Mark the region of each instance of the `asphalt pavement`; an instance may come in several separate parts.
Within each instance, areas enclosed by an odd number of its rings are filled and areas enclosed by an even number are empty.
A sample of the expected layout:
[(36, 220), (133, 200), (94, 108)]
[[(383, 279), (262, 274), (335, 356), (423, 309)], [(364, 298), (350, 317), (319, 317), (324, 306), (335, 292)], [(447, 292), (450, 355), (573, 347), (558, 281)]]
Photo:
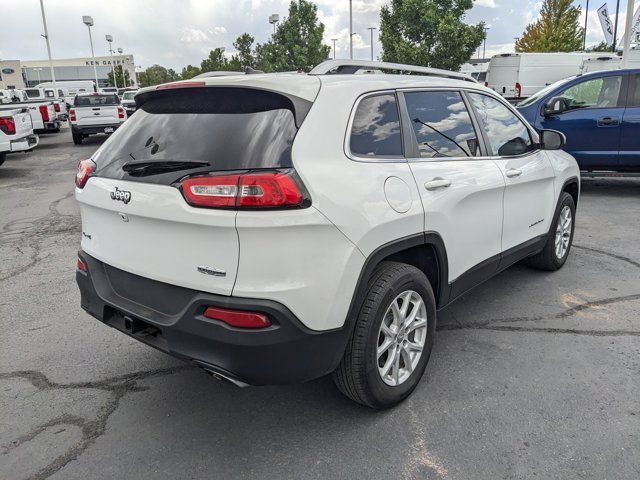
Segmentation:
[(82, 146), (74, 146), (68, 128), (58, 134), (41, 136), (41, 145), (31, 153), (10, 155), (0, 169), (0, 479), (8, 479), (316, 479), (320, 478), (353, 479), (640, 479), (640, 179), (585, 179), (578, 209), (574, 246), (564, 269), (551, 274), (516, 265), (470, 293), (439, 314), (436, 345), (424, 378), (411, 398), (394, 409), (378, 412), (356, 405), (340, 395), (329, 378), (294, 386), (239, 389), (114, 331), (81, 311), (74, 271), (81, 233), (78, 207), (73, 197), (73, 179), (78, 161), (92, 155), (105, 137), (89, 137)]

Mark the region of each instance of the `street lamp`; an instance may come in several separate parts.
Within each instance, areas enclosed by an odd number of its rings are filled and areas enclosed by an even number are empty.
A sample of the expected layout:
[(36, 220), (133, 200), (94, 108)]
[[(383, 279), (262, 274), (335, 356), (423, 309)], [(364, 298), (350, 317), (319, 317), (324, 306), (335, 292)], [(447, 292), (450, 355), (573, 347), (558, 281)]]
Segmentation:
[(44, 0), (40, 0), (40, 3), (42, 15), (44, 30), (44, 35), (42, 35), (46, 41), (50, 71), (53, 85), (54, 93), (54, 98), (58, 98), (58, 92), (55, 75), (52, 59), (51, 52), (50, 44), (47, 26), (44, 8), (43, 1)]
[(374, 59), (374, 52), (373, 35), (373, 31), (376, 30), (377, 27), (372, 26), (367, 28), (370, 30), (371, 46), (371, 61), (375, 60)]
[[(123, 87), (127, 88), (127, 84), (125, 76), (124, 66), (124, 62), (121, 62), (121, 69), (122, 73)], [(123, 54), (123, 49), (119, 47), (117, 50), (120, 56), (121, 55)]]
[(336, 43), (338, 39), (336, 38), (332, 38), (333, 46), (333, 58), (335, 61), (336, 57)]
[(273, 14), (269, 16), (269, 23), (273, 25), (274, 33), (275, 35), (276, 31), (276, 28), (277, 24), (279, 21), (279, 14)]
[(113, 39), (112, 35), (106, 34), (105, 38), (109, 45), (110, 58), (111, 58), (112, 73), (114, 84), (114, 86), (117, 90), (117, 81), (115, 72), (115, 68), (113, 60), (113, 52), (112, 45)]
[(99, 86), (97, 71), (94, 50), (92, 41), (91, 28), (94, 24), (93, 18), (90, 16), (83, 16), (82, 19), (83, 23), (88, 27), (89, 36), (93, 63), (94, 74), (95, 78), (95, 84), (96, 92)]
[(353, 29), (353, 17), (352, 0), (349, 0), (349, 31), (350, 53), (350, 59), (353, 59), (353, 34), (354, 36)]

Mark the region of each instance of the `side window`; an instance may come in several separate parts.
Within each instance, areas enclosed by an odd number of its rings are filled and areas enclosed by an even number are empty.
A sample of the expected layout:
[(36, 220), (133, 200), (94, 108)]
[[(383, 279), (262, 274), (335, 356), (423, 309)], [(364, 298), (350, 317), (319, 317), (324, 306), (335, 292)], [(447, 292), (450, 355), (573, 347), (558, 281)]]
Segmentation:
[(629, 107), (640, 107), (640, 75), (634, 74), (636, 75), (629, 75), (629, 91), (627, 105)]
[(622, 80), (622, 76), (609, 76), (589, 80), (579, 83), (568, 88), (559, 95), (564, 99), (566, 110), (571, 110), (583, 108), (611, 108), (617, 106)]
[(490, 96), (476, 93), (469, 93), (469, 97), (477, 113), (481, 125), (488, 137), (490, 153), (495, 156), (510, 156), (523, 154), (535, 148), (528, 129), (524, 123), (506, 106), (498, 100)]
[(350, 149), (353, 154), (362, 157), (394, 157), (403, 155), (401, 133), (397, 102), (394, 94), (388, 93), (366, 97), (359, 102), (353, 121), (350, 139)]
[(472, 157), (480, 154), (478, 139), (464, 101), (459, 92), (450, 92), (435, 91), (431, 92), (408, 92), (404, 94), (411, 123), (417, 140), (420, 157), (426, 158), (443, 157)]

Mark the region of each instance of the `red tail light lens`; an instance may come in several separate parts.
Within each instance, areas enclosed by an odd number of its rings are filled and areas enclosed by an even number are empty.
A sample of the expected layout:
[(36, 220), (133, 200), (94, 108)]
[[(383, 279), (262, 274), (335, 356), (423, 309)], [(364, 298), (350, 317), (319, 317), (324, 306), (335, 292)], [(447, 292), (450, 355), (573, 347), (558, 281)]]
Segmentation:
[(119, 119), (124, 119), (125, 117), (125, 112), (123, 107), (122, 106), (118, 106), (118, 115)]
[(0, 118), (0, 131), (10, 135), (15, 134), (16, 130), (15, 123), (13, 117), (2, 117), (4, 118)]
[(69, 111), (70, 120), (72, 121), (76, 121), (76, 112), (74, 108), (71, 108)]
[(77, 270), (78, 270), (85, 273), (87, 272), (87, 266), (85, 262), (80, 258), (78, 256), (77, 263)]
[(39, 108), (42, 118), (44, 122), (48, 122), (49, 121), (49, 117), (48, 106), (46, 105), (40, 105)]
[(237, 175), (207, 176), (189, 178), (183, 181), (180, 187), (188, 203), (192, 206), (214, 208), (251, 208), (298, 207), (303, 205), (304, 197), (300, 189), (290, 174), (282, 172), (266, 172)]
[(59, 103), (57, 102), (55, 102), (54, 105), (54, 109), (56, 112), (60, 112), (60, 108), (61, 108)]
[(486, 81), (485, 80), (484, 85), (485, 87), (489, 87), (489, 83)]
[(91, 174), (95, 171), (96, 165), (92, 160), (89, 159), (79, 162), (75, 182), (76, 186), (81, 189), (85, 186)]
[(205, 318), (221, 321), (231, 326), (239, 328), (265, 328), (271, 326), (271, 322), (266, 315), (261, 313), (240, 311), (230, 310), (213, 307), (208, 307), (204, 313)]
[(522, 88), (520, 83), (516, 83), (515, 85), (516, 95), (517, 97), (521, 97)]

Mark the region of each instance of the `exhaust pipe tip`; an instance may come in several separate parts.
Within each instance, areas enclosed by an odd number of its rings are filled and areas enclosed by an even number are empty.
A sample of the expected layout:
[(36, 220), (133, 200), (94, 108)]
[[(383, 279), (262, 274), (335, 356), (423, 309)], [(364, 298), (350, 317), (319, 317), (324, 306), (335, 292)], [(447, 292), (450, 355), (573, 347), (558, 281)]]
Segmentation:
[(240, 388), (245, 388), (249, 386), (248, 384), (237, 379), (231, 377), (209, 368), (202, 368), (205, 372), (217, 380), (221, 381), (225, 381), (230, 383)]

